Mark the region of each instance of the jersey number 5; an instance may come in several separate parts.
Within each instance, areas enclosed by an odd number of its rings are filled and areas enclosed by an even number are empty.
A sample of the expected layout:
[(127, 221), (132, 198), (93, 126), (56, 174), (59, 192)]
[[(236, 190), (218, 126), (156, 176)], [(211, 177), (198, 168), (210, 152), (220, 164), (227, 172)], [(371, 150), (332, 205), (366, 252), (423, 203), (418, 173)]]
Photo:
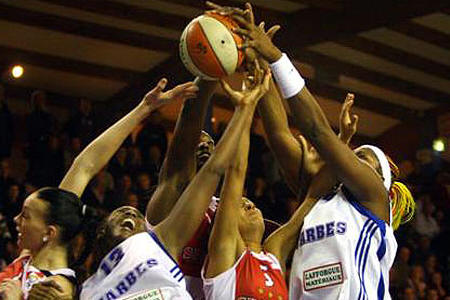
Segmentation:
[(264, 272), (264, 273), (263, 273), (266, 280), (265, 281), (265, 285), (268, 287), (272, 287), (274, 285), (274, 281), (271, 278), (268, 273), (266, 273), (268, 271), (268, 267), (263, 265), (260, 265), (261, 270)]

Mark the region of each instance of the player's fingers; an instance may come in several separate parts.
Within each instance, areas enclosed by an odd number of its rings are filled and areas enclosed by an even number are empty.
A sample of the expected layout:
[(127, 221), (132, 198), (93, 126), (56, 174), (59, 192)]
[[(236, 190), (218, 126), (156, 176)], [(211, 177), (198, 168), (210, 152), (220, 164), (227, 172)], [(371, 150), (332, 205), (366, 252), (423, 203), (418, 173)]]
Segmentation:
[(216, 9), (222, 9), (222, 6), (219, 5), (214, 3), (215, 2), (207, 1), (206, 0), (206, 5), (211, 8)]
[(263, 83), (264, 90), (267, 92), (269, 88), (270, 84), (270, 80), (272, 76), (271, 70), (269, 69), (268, 68), (265, 72)]
[(162, 78), (157, 84), (155, 88), (153, 88), (150, 92), (150, 94), (158, 94), (162, 92), (166, 86), (167, 84), (167, 80), (166, 78)]
[(267, 35), (271, 40), (273, 37), (278, 31), (281, 27), (280, 25), (275, 25), (271, 27), (267, 32)]
[(351, 117), (351, 122), (353, 126), (356, 126), (358, 124), (359, 116), (355, 114), (352, 114)]
[(261, 30), (265, 32), (265, 23), (263, 20), (258, 26)]
[(249, 22), (252, 24), (254, 24), (255, 18), (254, 20), (254, 15), (252, 6), (248, 1), (245, 5), (246, 9), (248, 12), (249, 18)]
[(258, 60), (255, 60), (255, 72), (254, 77), (255, 75), (255, 80), (254, 80), (256, 85), (260, 84), (262, 82), (263, 76), (263, 72), (261, 68)]
[(247, 29), (250, 29), (251, 27), (251, 23), (244, 18), (244, 17), (237, 15), (232, 15), (233, 20), (234, 20), (240, 25)]
[(233, 32), (239, 35), (246, 36), (247, 38), (250, 34), (249, 30), (241, 28), (235, 28), (234, 27)]
[(60, 284), (53, 280), (48, 280), (40, 282), (39, 286), (44, 287), (54, 288), (55, 289), (61, 292), (65, 292), (64, 291)]
[(231, 96), (234, 95), (234, 91), (235, 92), (224, 79), (220, 79), (220, 83), (223, 89), (227, 94)]

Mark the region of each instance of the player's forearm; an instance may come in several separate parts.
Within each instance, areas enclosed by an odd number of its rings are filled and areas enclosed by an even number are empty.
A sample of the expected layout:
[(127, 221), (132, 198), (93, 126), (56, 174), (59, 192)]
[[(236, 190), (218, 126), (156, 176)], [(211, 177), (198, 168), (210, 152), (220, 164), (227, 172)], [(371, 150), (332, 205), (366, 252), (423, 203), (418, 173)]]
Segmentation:
[(177, 181), (181, 181), (188, 182), (194, 176), (196, 171), (195, 158), (195, 151), (198, 144), (200, 135), (203, 128), (207, 112), (209, 101), (215, 90), (217, 83), (213, 81), (206, 81), (198, 78), (194, 81), (199, 88), (199, 93), (197, 99), (189, 99), (184, 102), (182, 110), (177, 120), (173, 138), (168, 150), (167, 155), (162, 167), (160, 174), (160, 181), (169, 180), (174, 176), (177, 176)]
[(337, 137), (330, 126), (327, 119), (319, 105), (306, 87), (304, 87), (297, 95), (287, 100), (293, 115), (294, 123), (306, 138), (318, 151), (321, 155), (321, 149), (328, 146), (326, 144), (329, 137), (333, 137), (337, 140)]
[(255, 107), (254, 105), (248, 105), (241, 107), (237, 107), (229, 124), (215, 150), (212, 156), (213, 160), (207, 162), (203, 168), (207, 168), (208, 172), (214, 172), (223, 175), (233, 160), (233, 155), (235, 155), (237, 147), (239, 147), (239, 142), (242, 135), (245, 130), (246, 125), (249, 126), (248, 124), (253, 118)]
[(258, 110), (262, 120), (264, 128), (268, 137), (274, 136), (278, 133), (283, 132), (290, 132), (287, 115), (283, 105), (282, 100), (279, 96), (274, 83), (272, 79), (270, 83), (269, 91), (263, 96), (258, 105)]
[(298, 142), (292, 134), (289, 127), (288, 122), (287, 115), (283, 105), (282, 100), (279, 95), (274, 82), (271, 80), (269, 91), (261, 100), (258, 105), (259, 112), (262, 120), (268, 144), (270, 148), (281, 167), (286, 180), (293, 191), (297, 193), (299, 186), (298, 187), (302, 155), (302, 151)]
[(73, 164), (76, 168), (85, 170), (92, 176), (100, 171), (107, 163), (134, 128), (148, 116), (148, 108), (141, 104), (140, 104), (129, 113), (104, 132), (87, 146), (76, 158)]

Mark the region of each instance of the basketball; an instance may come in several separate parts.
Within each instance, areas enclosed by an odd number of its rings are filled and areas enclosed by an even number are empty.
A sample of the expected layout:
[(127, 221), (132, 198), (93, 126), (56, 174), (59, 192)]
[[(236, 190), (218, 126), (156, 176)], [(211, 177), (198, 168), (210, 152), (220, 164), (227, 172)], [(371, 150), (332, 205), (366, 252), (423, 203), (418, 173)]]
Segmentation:
[(242, 38), (231, 31), (238, 26), (230, 17), (221, 15), (214, 13), (207, 13), (194, 19), (187, 25), (182, 34), (179, 46), (181, 60), (187, 69), (194, 75), (210, 80), (215, 80), (234, 73), (243, 61), (243, 52), (237, 48), (242, 44)]

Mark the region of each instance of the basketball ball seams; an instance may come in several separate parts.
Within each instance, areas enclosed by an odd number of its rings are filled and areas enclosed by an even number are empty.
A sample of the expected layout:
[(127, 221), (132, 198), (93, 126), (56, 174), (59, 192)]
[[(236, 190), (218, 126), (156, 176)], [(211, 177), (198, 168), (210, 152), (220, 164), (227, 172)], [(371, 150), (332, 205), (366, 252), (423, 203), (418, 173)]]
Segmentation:
[[(187, 47), (188, 47), (190, 56), (193, 62), (200, 71), (208, 76), (217, 78), (222, 77), (227, 73), (223, 71), (223, 67), (220, 63), (211, 46), (205, 33), (197, 19), (192, 24), (189, 29), (187, 37)], [(195, 50), (198, 53), (194, 53)]]
[[(220, 67), (223, 74), (224, 75), (228, 75), (226, 70), (221, 61), (217, 55), (215, 51), (212, 51), (213, 56), (214, 56), (216, 61)], [(213, 49), (213, 47), (207, 36), (203, 27), (200, 22), (198, 22), (200, 29), (205, 37), (206, 41), (207, 42), (210, 49)]]
[(181, 59), (186, 68), (193, 74), (208, 80), (214, 80), (234, 73), (242, 62), (243, 58), (243, 52), (239, 49), (238, 45), (242, 44), (242, 38), (231, 31), (238, 26), (232, 19), (215, 14), (206, 14), (193, 19), (185, 28), (180, 38), (179, 50)]

